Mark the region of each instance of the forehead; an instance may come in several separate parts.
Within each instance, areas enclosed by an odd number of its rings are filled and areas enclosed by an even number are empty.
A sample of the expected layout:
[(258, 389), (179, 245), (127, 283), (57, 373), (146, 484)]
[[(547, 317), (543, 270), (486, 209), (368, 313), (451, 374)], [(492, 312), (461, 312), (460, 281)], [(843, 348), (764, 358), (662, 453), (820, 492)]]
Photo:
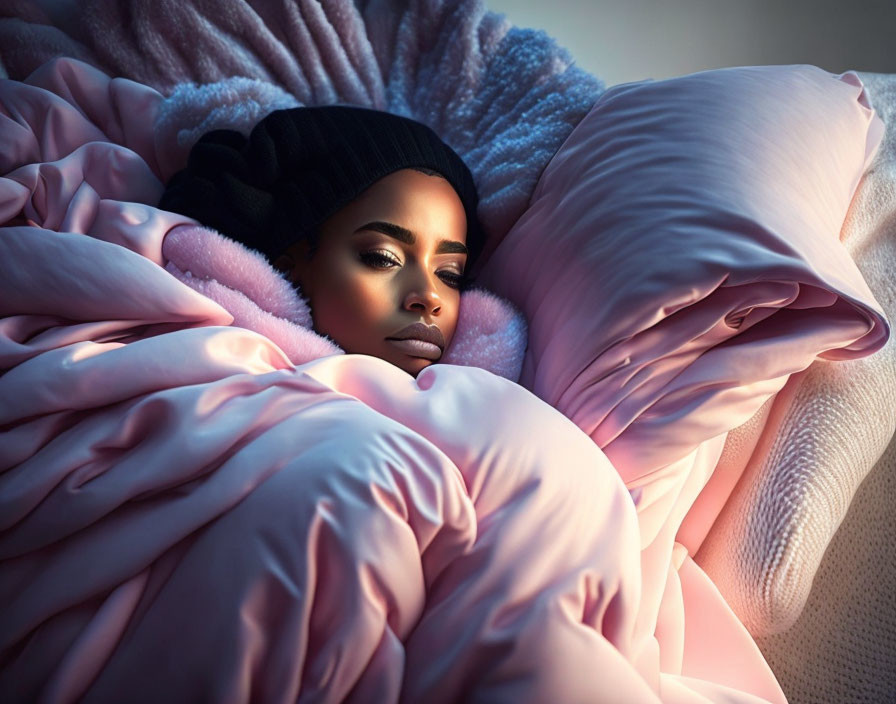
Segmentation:
[(354, 230), (367, 222), (376, 221), (391, 223), (414, 234), (414, 243), (427, 244), (443, 238), (465, 242), (467, 225), (465, 212), (459, 196), (449, 182), (440, 176), (433, 176), (409, 169), (404, 169), (388, 175), (376, 182), (331, 218), (336, 223), (343, 226), (338, 228), (344, 235), (346, 229)]

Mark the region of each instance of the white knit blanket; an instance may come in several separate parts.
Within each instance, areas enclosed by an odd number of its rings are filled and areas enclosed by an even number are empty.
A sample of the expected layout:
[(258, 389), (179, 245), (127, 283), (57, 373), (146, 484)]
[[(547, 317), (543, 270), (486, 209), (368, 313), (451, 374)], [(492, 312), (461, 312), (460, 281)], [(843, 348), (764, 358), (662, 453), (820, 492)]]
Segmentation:
[[(730, 434), (712, 482), (734, 482), (739, 474), (739, 481), (695, 557), (754, 636), (767, 636), (787, 630), (798, 619), (809, 596), (818, 567), (860, 484), (882, 456), (896, 431), (896, 341), (891, 337), (882, 349), (863, 359), (833, 362), (819, 360), (792, 378), (750, 421)], [(896, 321), (896, 75), (858, 72), (887, 130), (877, 156), (860, 183), (841, 231), (841, 238), (890, 321)]]

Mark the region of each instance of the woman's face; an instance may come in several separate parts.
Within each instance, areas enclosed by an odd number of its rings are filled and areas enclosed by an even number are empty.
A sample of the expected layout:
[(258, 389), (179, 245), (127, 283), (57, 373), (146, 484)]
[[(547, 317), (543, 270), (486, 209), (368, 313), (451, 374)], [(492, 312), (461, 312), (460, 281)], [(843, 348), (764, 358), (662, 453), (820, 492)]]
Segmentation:
[[(460, 197), (444, 178), (406, 169), (394, 172), (375, 183), (353, 201), (328, 219), (321, 228), (318, 249), (309, 261), (307, 240), (294, 244), (274, 265), (288, 274), (309, 300), (315, 330), (329, 337), (348, 353), (367, 354), (385, 359), (415, 376), (439, 358), (453, 338), (457, 323), (460, 299), (459, 280), (466, 263), (466, 217)], [(440, 333), (444, 344), (441, 349), (411, 341), (399, 342), (388, 338), (404, 337), (403, 328), (418, 322)]]

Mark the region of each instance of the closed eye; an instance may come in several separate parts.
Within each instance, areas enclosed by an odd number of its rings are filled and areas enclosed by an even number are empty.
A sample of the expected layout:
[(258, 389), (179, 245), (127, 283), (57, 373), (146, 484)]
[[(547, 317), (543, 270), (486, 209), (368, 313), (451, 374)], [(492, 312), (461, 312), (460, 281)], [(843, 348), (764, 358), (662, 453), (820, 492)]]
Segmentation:
[[(372, 251), (370, 252), (364, 252), (359, 255), (363, 262), (378, 269), (384, 269), (402, 265), (396, 259), (380, 251)], [(454, 288), (461, 288), (466, 280), (463, 275), (448, 271), (439, 272), (445, 283)]]
[[(366, 263), (374, 262), (378, 262), (381, 264), (389, 264), (400, 265), (400, 263), (393, 257), (384, 254), (380, 252), (365, 252), (360, 254), (360, 258)], [(375, 268), (384, 268), (379, 266)]]

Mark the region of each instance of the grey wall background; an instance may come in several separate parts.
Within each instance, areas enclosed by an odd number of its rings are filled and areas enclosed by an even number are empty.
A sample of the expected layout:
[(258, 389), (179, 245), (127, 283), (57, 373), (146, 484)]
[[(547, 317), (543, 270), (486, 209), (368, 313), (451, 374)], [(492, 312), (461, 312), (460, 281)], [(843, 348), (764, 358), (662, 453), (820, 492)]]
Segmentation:
[(604, 80), (607, 86), (649, 78), (660, 79), (724, 66), (809, 63), (837, 73), (851, 69), (896, 74), (896, 0), (483, 0), (488, 9), (504, 14), (514, 25), (544, 30), (570, 51), (579, 66)]

